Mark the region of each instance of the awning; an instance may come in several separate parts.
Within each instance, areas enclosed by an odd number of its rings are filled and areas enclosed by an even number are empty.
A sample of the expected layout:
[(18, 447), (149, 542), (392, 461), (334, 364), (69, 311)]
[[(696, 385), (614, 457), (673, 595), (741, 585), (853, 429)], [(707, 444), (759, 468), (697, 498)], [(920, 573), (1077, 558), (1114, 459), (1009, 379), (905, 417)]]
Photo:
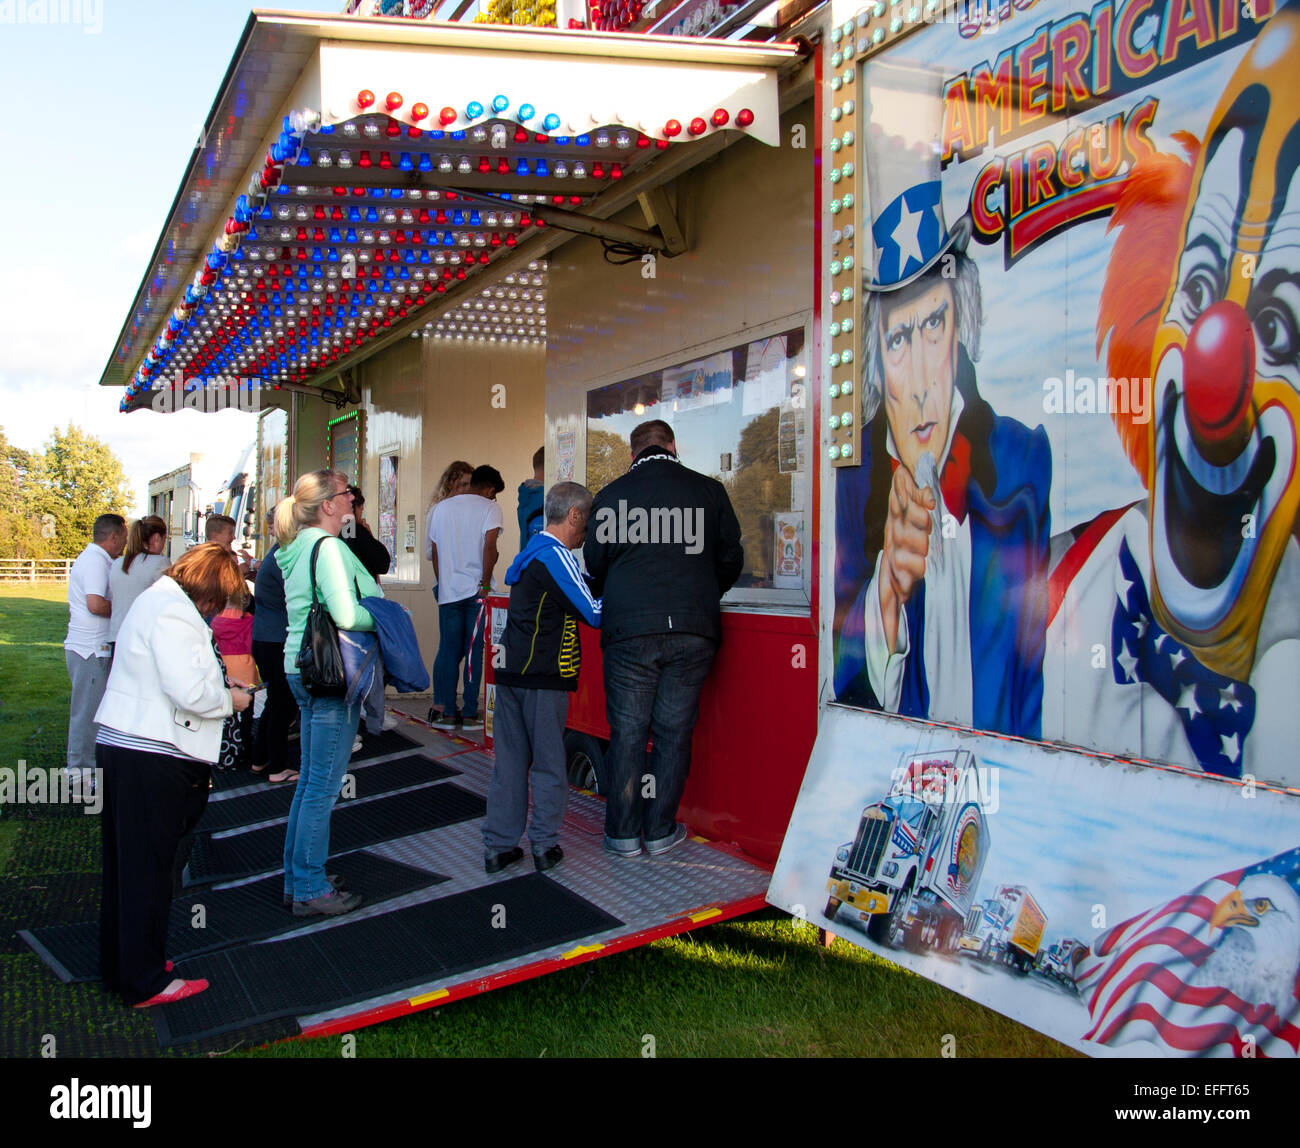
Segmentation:
[(720, 146), (726, 133), (742, 133), (768, 144), (779, 144), (778, 74), (799, 55), (796, 47), (458, 24), (412, 24), (406, 20), (308, 17), (254, 11), (207, 123), (101, 385), (126, 386), (123, 411), (148, 406), (158, 388), (290, 386), (323, 381), (464, 294), (543, 253), (540, 235), (548, 219), (563, 226), (609, 215), (633, 185), (649, 186), (647, 170), (682, 148)]

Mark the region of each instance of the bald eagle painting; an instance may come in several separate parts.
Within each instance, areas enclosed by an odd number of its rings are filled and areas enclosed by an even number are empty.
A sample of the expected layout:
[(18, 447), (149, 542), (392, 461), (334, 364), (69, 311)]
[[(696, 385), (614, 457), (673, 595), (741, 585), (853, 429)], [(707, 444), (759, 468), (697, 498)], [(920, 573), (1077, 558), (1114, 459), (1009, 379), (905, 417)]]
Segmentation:
[(1076, 981), (1093, 1023), (1083, 1039), (1112, 1046), (1142, 1040), (1162, 1045), (1174, 1056), (1296, 1056), (1300, 1049), (1300, 998), (1297, 993), (1300, 964), (1300, 847), (1253, 866), (1210, 879), (1191, 892), (1100, 934), (1078, 970)]

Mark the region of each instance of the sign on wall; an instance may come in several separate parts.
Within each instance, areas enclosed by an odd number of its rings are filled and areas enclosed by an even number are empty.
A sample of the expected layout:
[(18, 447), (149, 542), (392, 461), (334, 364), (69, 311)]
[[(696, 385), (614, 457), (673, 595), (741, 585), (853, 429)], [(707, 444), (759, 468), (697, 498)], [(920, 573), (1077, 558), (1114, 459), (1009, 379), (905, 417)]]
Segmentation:
[[(841, 21), (833, 81), (829, 392), (834, 499), (834, 691), (768, 894), (774, 903), (1094, 1055), (1296, 1055), (1300, 1047), (1300, 706), (1300, 292), (1300, 12), (1262, 0), (1105, 0), (1098, 4), (1027, 0), (959, 12), (863, 58)], [(1046, 742), (1144, 760), (1130, 765)]]
[(1081, 7), (1062, 2), (1003, 5), (994, 19), (935, 24), (870, 58), (858, 70), (863, 129), (854, 143), (864, 182), (856, 391), (856, 465), (835, 469), (835, 696), (847, 704), (1194, 767), (1221, 776), (1300, 784), (1300, 708), (1293, 703), (1300, 670), (1300, 307), (1296, 289), (1300, 188), (1295, 142), (1300, 110), (1300, 13), (1263, 0), (1135, 0)]
[(1293, 797), (1260, 790), (1245, 797), (1241, 788), (1213, 777), (1183, 775), (1061, 753), (1032, 743), (990, 738), (831, 705), (826, 712), (768, 894), (771, 903), (1094, 1056), (1295, 1056), (1300, 1046), (1300, 854)]

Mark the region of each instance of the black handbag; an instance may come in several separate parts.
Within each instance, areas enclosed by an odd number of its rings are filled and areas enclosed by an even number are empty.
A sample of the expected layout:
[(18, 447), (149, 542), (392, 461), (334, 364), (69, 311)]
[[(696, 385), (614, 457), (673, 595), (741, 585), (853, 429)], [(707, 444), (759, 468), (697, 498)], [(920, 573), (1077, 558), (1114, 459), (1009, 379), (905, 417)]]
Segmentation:
[(347, 687), (337, 628), (324, 603), (317, 598), (316, 563), (319, 550), (325, 538), (320, 538), (314, 545), (310, 561), (310, 573), (312, 601), (296, 662), (303, 687), (313, 697), (344, 697)]

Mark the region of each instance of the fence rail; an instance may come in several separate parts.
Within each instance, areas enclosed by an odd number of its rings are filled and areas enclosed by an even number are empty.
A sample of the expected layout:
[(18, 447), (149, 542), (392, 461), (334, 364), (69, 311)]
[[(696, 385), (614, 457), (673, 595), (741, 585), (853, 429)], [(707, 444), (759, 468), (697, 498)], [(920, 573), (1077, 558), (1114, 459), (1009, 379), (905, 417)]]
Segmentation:
[(0, 558), (0, 584), (7, 583), (64, 582), (68, 580), (71, 566), (75, 559), (69, 558), (43, 558), (37, 559), (15, 558)]

